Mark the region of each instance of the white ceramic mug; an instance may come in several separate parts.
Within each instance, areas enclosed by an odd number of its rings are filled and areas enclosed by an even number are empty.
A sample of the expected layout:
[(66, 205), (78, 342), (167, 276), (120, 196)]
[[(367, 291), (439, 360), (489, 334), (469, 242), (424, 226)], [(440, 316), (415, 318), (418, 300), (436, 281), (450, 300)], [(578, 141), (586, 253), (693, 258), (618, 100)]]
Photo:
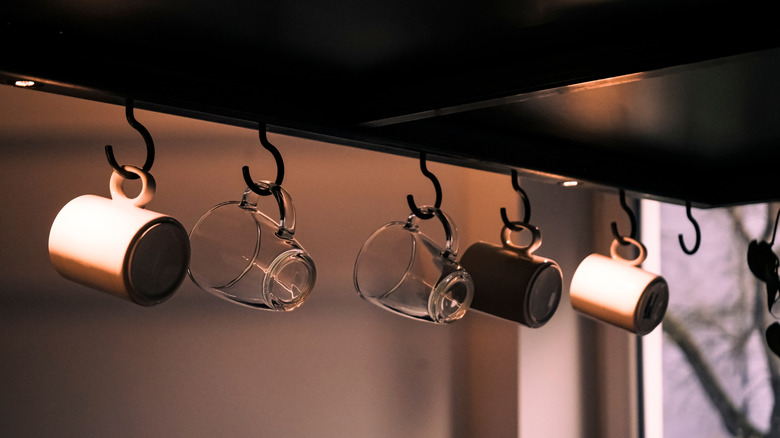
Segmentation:
[(513, 224), (531, 232), (532, 239), (528, 246), (517, 245), (511, 241), (511, 229), (504, 226), (501, 233), (502, 245), (498, 246), (485, 242), (478, 242), (471, 245), (462, 256), (460, 263), (473, 277), (475, 284), (475, 293), (471, 307), (489, 314), (518, 322), (532, 328), (540, 327), (550, 320), (557, 309), (562, 293), (562, 276), (560, 268), (555, 261), (532, 254), (541, 246), (541, 234), (537, 227), (519, 222)]
[(93, 195), (84, 195), (72, 200), (63, 207), (54, 220), (49, 237), (49, 254), (55, 268), (63, 277), (89, 287), (103, 291), (145, 306), (159, 304), (171, 296), (181, 284), (186, 274), (190, 253), (189, 241), (186, 230), (178, 221), (170, 216), (144, 209), (145, 205), (150, 202), (155, 192), (155, 182), (151, 175), (141, 169), (125, 165), (124, 170), (137, 174), (141, 178), (142, 188), (140, 194), (134, 198), (125, 197), (122, 187), (123, 177), (116, 172), (111, 175), (110, 184), (111, 199)]
[(583, 260), (575, 272), (570, 288), (571, 304), (575, 310), (594, 318), (641, 335), (649, 333), (662, 321), (668, 304), (669, 296), (668, 286), (664, 278), (637, 267), (646, 259), (646, 248), (640, 242), (624, 236), (625, 240), (639, 249), (639, 254), (635, 260), (627, 260), (615, 253), (619, 242), (616, 238), (610, 248), (611, 258), (596, 254), (592, 254)]
[(450, 323), (463, 317), (467, 311), (473, 298), (474, 286), (471, 276), (455, 261), (457, 249), (457, 236), (454, 224), (439, 208), (425, 206), (420, 211), (434, 214), (442, 223), (446, 236), (446, 245), (442, 248), (421, 232), (417, 223), (418, 217), (411, 213), (406, 221), (395, 221), (382, 226), (369, 237), (359, 252), (354, 269), (354, 284), (361, 297), (378, 306), (407, 317), (435, 323)]

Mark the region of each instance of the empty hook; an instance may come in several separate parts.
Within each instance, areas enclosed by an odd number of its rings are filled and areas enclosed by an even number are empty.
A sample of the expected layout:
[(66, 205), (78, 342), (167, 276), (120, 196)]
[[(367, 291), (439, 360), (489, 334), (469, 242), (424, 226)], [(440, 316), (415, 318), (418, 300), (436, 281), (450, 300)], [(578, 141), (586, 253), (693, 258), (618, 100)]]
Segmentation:
[[(626, 199), (625, 190), (621, 189), (619, 190), (620, 200), (620, 204), (622, 208), (627, 214), (630, 220), (631, 232), (627, 237), (634, 239), (636, 238), (636, 219), (634, 213), (627, 204)], [(622, 237), (618, 231), (616, 222), (612, 222), (611, 227), (613, 235), (622, 245), (626, 245), (631, 244)]]
[[(262, 146), (272, 154), (276, 162), (277, 169), (277, 173), (275, 181), (275, 185), (281, 185), (284, 177), (284, 164), (280, 153), (276, 147), (267, 140), (267, 125), (263, 123), (259, 123), (259, 136)], [(264, 188), (256, 184), (254, 180), (250, 175), (248, 166), (243, 166), (242, 171), (245, 182), (250, 190), (259, 195), (264, 196), (270, 195), (272, 192), (269, 188)]]
[[(442, 201), (442, 192), (440, 184), (436, 176), (427, 169), (426, 160), (426, 154), (423, 152), (420, 153), (420, 167), (423, 174), (433, 183), (436, 194), (436, 199), (434, 205), (434, 209), (439, 209)], [(412, 213), (420, 219), (429, 219), (434, 217), (434, 213), (430, 212), (426, 213), (421, 211), (417, 206), (412, 195), (410, 193), (407, 197), (407, 201)]]
[[(133, 112), (134, 108), (133, 100), (127, 97), (126, 102), (126, 118), (129, 124), (141, 134), (145, 142), (147, 151), (147, 157), (142, 169), (148, 172), (152, 167), (155, 155), (153, 139), (147, 129), (141, 124), (135, 120)], [(137, 174), (126, 171), (122, 165), (119, 165), (114, 155), (112, 145), (105, 145), (106, 156), (110, 166), (125, 179), (136, 179), (140, 177)]]
[[(686, 254), (691, 255), (697, 252), (699, 248), (701, 239), (701, 235), (700, 228), (697, 222), (693, 217), (691, 211), (691, 203), (686, 201), (686, 213), (688, 218), (694, 226), (696, 237), (695, 243), (693, 248), (689, 250), (685, 244), (684, 239), (682, 234), (678, 235), (679, 242), (682, 249)], [(774, 241), (774, 235), (773, 238)]]
[[(528, 224), (530, 220), (531, 208), (529, 199), (525, 191), (520, 187), (518, 179), (518, 174), (517, 170), (513, 169), (511, 171), (512, 185), (514, 189), (520, 196), (523, 203), (523, 211), (524, 213), (522, 223)], [(506, 208), (501, 207), (500, 212), (503, 222), (506, 227), (515, 231), (521, 231), (525, 229), (517, 225), (508, 219)]]

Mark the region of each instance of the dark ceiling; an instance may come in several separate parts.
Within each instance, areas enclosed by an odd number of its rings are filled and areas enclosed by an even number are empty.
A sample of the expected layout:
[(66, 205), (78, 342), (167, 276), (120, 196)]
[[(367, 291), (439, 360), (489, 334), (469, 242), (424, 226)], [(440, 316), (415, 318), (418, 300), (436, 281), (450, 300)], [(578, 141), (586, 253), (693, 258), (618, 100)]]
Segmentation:
[(771, 3), (746, 1), (564, 0), (409, 1), (405, 0), (318, 2), (311, 0), (276, 0), (170, 1), (28, 0), (0, 5), (0, 81), (34, 78), (45, 84), (39, 90), (120, 104), (133, 97), (138, 107), (246, 126), (268, 123), (275, 130), (408, 155), (426, 150), (435, 160), (508, 173), (510, 168), (577, 179), (604, 186), (626, 189), (642, 196), (709, 207), (772, 201), (780, 198), (774, 179), (780, 152), (780, 85), (775, 78), (780, 68), (780, 35)]

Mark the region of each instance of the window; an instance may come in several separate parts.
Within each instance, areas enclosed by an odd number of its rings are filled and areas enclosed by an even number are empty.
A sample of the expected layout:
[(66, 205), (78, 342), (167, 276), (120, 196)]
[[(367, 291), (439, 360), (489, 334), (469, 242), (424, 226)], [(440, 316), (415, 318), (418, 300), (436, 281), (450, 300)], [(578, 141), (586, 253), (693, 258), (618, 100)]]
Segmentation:
[[(700, 250), (691, 257), (682, 252), (677, 237), (682, 233), (688, 247), (692, 246), (694, 230), (685, 213), (685, 207), (644, 201), (643, 211), (657, 209), (660, 227), (660, 271), (669, 283), (671, 298), (663, 326), (663, 340), (660, 354), (646, 351), (645, 364), (662, 362), (663, 386), (663, 437), (670, 438), (698, 436), (725, 437), (777, 436), (780, 431), (780, 412), (774, 412), (780, 389), (780, 384), (773, 390), (771, 378), (777, 381), (780, 374), (780, 359), (765, 347), (764, 330), (774, 319), (767, 310), (765, 284), (752, 275), (745, 260), (750, 240), (771, 240), (777, 205), (756, 205), (702, 210), (694, 209), (693, 214), (701, 228), (702, 238)], [(649, 373), (642, 388), (652, 390), (652, 365), (647, 365)], [(643, 221), (643, 230), (652, 234), (651, 221)], [(650, 403), (645, 411), (646, 416), (658, 415)]]

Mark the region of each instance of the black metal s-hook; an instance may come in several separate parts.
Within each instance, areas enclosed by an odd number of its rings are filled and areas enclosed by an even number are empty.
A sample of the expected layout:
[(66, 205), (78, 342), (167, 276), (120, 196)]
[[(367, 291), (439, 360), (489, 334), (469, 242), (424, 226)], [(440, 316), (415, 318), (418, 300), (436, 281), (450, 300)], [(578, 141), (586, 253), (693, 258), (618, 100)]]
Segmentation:
[[(631, 231), (628, 237), (635, 239), (636, 237), (636, 218), (633, 211), (628, 207), (626, 200), (625, 192), (624, 188), (619, 190), (620, 200), (620, 204), (622, 208), (627, 214), (630, 221)], [(620, 235), (618, 231), (616, 222), (612, 222), (611, 225), (612, 233), (615, 239), (619, 241), (621, 245), (628, 245), (629, 243)]]
[[(272, 154), (275, 160), (277, 169), (277, 174), (275, 180), (275, 185), (281, 185), (284, 178), (284, 163), (281, 155), (277, 148), (267, 140), (267, 125), (263, 123), (259, 123), (259, 136), (262, 146)], [(271, 190), (257, 185), (252, 177), (251, 177), (248, 166), (243, 166), (242, 171), (244, 180), (250, 190), (259, 195), (266, 196), (273, 194)]]
[[(442, 190), (439, 182), (435, 175), (428, 170), (426, 164), (426, 154), (423, 152), (420, 153), (420, 167), (423, 174), (433, 183), (436, 194), (436, 199), (434, 205), (434, 209), (439, 209), (442, 201)], [(412, 195), (410, 193), (407, 197), (407, 202), (413, 214), (421, 219), (429, 219), (435, 216), (433, 212), (426, 213), (421, 211), (417, 206)]]
[[(143, 170), (148, 172), (152, 167), (155, 157), (155, 153), (153, 140), (148, 130), (134, 118), (133, 110), (134, 108), (133, 99), (126, 98), (126, 118), (129, 124), (140, 133), (144, 140), (146, 145), (147, 155), (144, 165), (142, 167)], [(106, 156), (110, 166), (125, 179), (137, 179), (139, 176), (131, 172), (126, 171), (122, 165), (119, 165), (114, 155), (112, 145), (105, 145)]]
[[(511, 171), (512, 185), (514, 189), (520, 196), (523, 203), (523, 211), (524, 213), (522, 223), (528, 224), (530, 220), (531, 208), (529, 199), (525, 191), (520, 187), (518, 179), (518, 174), (517, 170), (513, 169)], [(508, 217), (506, 208), (502, 207), (500, 210), (501, 217), (503, 222), (506, 227), (515, 231), (521, 231), (524, 229), (510, 221)]]
[[(697, 222), (693, 217), (691, 211), (691, 203), (686, 201), (686, 213), (688, 218), (694, 226), (696, 237), (695, 243), (693, 248), (689, 250), (685, 244), (684, 239), (682, 234), (679, 234), (678, 237), (681, 248), (686, 254), (691, 255), (697, 252), (699, 248), (701, 240), (701, 235), (700, 228)], [(773, 240), (774, 242), (774, 235)]]

